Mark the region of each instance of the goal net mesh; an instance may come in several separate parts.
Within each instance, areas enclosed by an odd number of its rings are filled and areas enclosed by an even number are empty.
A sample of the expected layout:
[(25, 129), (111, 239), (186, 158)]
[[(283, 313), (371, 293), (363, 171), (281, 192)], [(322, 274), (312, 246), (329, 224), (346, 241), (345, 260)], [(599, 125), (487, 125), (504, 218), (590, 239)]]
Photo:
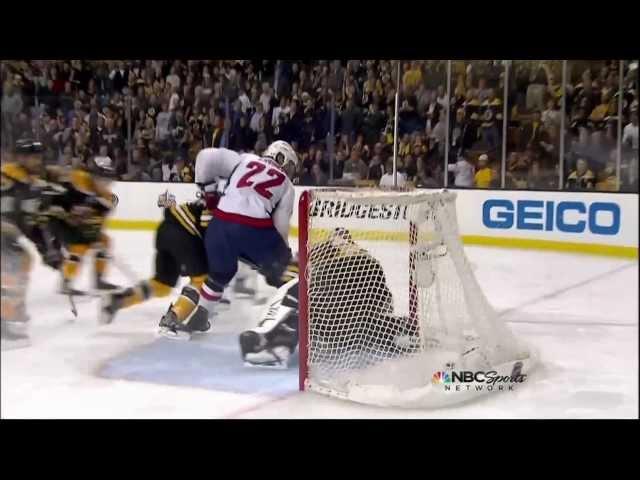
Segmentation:
[(497, 316), (483, 294), (465, 254), (459, 237), (455, 206), (455, 194), (451, 192), (405, 192), (314, 190), (310, 194), (307, 217), (306, 269), (308, 310), (306, 316), (308, 337), (306, 365), (307, 373), (305, 388), (327, 394), (366, 403), (403, 406), (439, 406), (466, 400), (467, 396), (445, 391), (436, 381), (438, 373), (450, 370), (490, 370), (500, 366), (511, 368), (513, 362), (530, 358), (528, 351)]

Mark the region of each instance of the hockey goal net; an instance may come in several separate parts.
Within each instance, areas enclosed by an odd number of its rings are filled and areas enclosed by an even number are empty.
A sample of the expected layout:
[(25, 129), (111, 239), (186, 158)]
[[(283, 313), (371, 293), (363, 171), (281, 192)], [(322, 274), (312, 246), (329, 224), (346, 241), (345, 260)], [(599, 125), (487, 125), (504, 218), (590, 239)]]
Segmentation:
[(466, 257), (459, 237), (455, 205), (455, 193), (446, 192), (314, 189), (303, 193), (299, 205), (300, 310), (300, 388), (364, 403), (388, 406), (433, 407), (457, 403), (483, 393), (474, 389), (463, 392), (445, 388), (441, 382), (448, 372), (464, 370), (496, 371), (500, 375), (510, 375), (515, 369), (524, 374), (533, 364), (529, 349), (518, 341), (488, 303)]

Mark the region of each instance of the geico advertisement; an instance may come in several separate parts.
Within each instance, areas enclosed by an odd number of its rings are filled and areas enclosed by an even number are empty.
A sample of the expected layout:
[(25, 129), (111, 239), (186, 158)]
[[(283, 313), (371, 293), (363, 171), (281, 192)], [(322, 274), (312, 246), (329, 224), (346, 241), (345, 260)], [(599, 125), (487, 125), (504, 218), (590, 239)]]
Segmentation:
[(633, 194), (611, 194), (572, 192), (520, 192), (458, 191), (458, 201), (457, 210), (461, 233), (468, 235), (477, 235), (513, 237), (632, 246), (638, 246), (638, 196)]
[(586, 231), (599, 235), (615, 235), (619, 233), (621, 213), (619, 204), (612, 202), (601, 202), (528, 200), (488, 199), (483, 202), (482, 209), (482, 221), (484, 226), (491, 229), (508, 229), (557, 231), (561, 232), (581, 234)]

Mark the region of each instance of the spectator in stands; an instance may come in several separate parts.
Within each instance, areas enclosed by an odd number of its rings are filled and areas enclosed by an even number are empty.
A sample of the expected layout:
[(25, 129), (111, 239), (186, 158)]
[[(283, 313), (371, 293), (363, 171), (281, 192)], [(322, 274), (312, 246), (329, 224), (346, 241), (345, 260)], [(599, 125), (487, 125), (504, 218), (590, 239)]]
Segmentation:
[[(379, 184), (380, 187), (387, 188), (394, 187), (393, 164), (393, 159), (391, 158), (386, 161), (385, 167), (385, 173), (381, 178)], [(404, 171), (404, 166), (401, 159), (398, 157), (397, 168), (397, 188), (404, 188), (407, 183), (407, 179), (406, 174)]]
[(165, 145), (165, 143), (169, 138), (170, 134), (169, 127), (169, 123), (171, 116), (168, 110), (168, 103), (163, 102), (161, 106), (161, 112), (157, 116), (155, 120), (156, 129), (154, 139), (158, 142), (163, 145)]
[(70, 167), (72, 166), (73, 154), (73, 150), (70, 144), (65, 146), (58, 162), (58, 166), (59, 165), (63, 167)]
[(14, 86), (13, 81), (6, 81), (3, 88), (4, 92), (3, 92), (1, 108), (2, 114), (2, 120), (3, 126), (8, 127), (10, 131), (20, 113), (22, 112), (24, 105), (19, 87)]
[(423, 83), (422, 74), (418, 60), (412, 60), (409, 68), (409, 63), (405, 63), (405, 72), (402, 79), (403, 81), (403, 86), (408, 87), (412, 93), (419, 85)]
[(354, 140), (356, 131), (359, 130), (361, 122), (361, 116), (360, 109), (355, 104), (353, 99), (348, 99), (346, 103), (346, 107), (341, 116), (341, 133), (351, 144)]
[(366, 178), (366, 173), (362, 177), (360, 170), (360, 164), (361, 160), (359, 151), (357, 149), (353, 149), (350, 153), (348, 159), (344, 161), (343, 172), (343, 178), (346, 180), (350, 180), (354, 181)]
[(602, 171), (598, 176), (600, 180), (595, 184), (595, 190), (602, 191), (619, 191), (618, 182), (616, 174), (616, 162), (614, 157), (608, 161), (605, 167)]
[[(113, 165), (112, 159), (109, 157), (108, 152), (109, 148), (106, 144), (102, 144), (99, 148), (99, 153), (95, 156), (95, 160), (96, 164), (101, 165)], [(65, 151), (68, 149), (65, 147)]]
[(616, 102), (611, 102), (611, 93), (604, 91), (601, 94), (601, 100), (599, 104), (594, 108), (589, 116), (589, 120), (596, 126), (606, 121), (609, 117), (617, 114), (616, 107)]
[[(407, 181), (412, 181), (414, 178), (417, 170), (416, 168), (415, 161), (412, 156), (409, 154), (403, 157), (398, 155), (398, 165), (403, 165), (403, 173), (405, 174)], [(392, 162), (394, 158), (390, 156), (388, 160)]]
[(450, 155), (458, 156), (463, 155), (465, 151), (471, 148), (473, 144), (474, 132), (468, 121), (466, 120), (464, 107), (456, 110), (456, 116), (455, 121), (451, 128), (450, 149)]
[(368, 111), (363, 120), (362, 130), (364, 135), (365, 142), (368, 144), (373, 144), (378, 140), (380, 132), (383, 130), (386, 122), (383, 114), (379, 109), (377, 102), (371, 102), (368, 108)]
[(524, 125), (521, 137), (522, 141), (520, 151), (529, 148), (537, 149), (543, 131), (540, 111), (536, 110), (533, 113), (533, 117), (531, 122)]
[(378, 155), (374, 155), (371, 160), (368, 166), (367, 177), (365, 177), (369, 180), (375, 180), (378, 184), (384, 173), (384, 167), (382, 163), (381, 159)]
[(527, 188), (528, 179), (532, 158), (529, 150), (525, 153), (513, 152), (510, 153), (506, 168), (507, 172), (506, 176), (510, 187), (513, 188)]
[(441, 109), (441, 107), (436, 100), (437, 99), (437, 95), (436, 91), (431, 93), (431, 98), (427, 106), (425, 111), (426, 123), (426, 131), (429, 135), (433, 129), (436, 125), (439, 120)]
[(416, 163), (417, 171), (414, 181), (416, 187), (423, 188), (437, 188), (440, 186), (434, 177), (433, 171), (426, 164), (422, 159), (418, 159)]
[[(112, 69), (109, 75), (109, 78), (111, 81), (112, 88), (117, 92), (121, 92), (122, 90), (128, 83), (129, 70), (125, 69), (124, 62), (118, 60), (117, 67)], [(54, 76), (54, 87), (56, 81)]]
[(474, 183), (475, 169), (473, 165), (461, 154), (457, 159), (457, 163), (448, 165), (448, 171), (454, 173), (454, 185), (461, 188), (472, 187)]
[(415, 108), (415, 97), (411, 97), (408, 99), (403, 101), (400, 111), (399, 126), (399, 130), (410, 134), (418, 130), (422, 130), (424, 125), (423, 121)]
[(636, 156), (638, 153), (638, 140), (639, 136), (638, 123), (638, 113), (636, 109), (631, 115), (631, 119), (630, 123), (625, 126), (623, 130), (622, 143), (624, 148), (629, 148), (636, 152)]
[(496, 97), (494, 89), (488, 89), (488, 95), (482, 104), (484, 111), (482, 118), (481, 129), (482, 138), (488, 150), (496, 150), (500, 144), (500, 131), (498, 127), (498, 122), (502, 120), (502, 101)]
[[(219, 148), (222, 146), (222, 142), (224, 133), (224, 122), (222, 116), (216, 112), (213, 117), (211, 139), (210, 147)], [(256, 126), (256, 130), (251, 129), (257, 137), (257, 124)]]
[(537, 189), (554, 190), (558, 189), (558, 174), (550, 171), (543, 171), (540, 166), (540, 161), (534, 160), (531, 164), (528, 174), (526, 188), (531, 189)]
[(480, 77), (478, 80), (477, 97), (481, 104), (486, 101), (485, 100), (489, 99), (491, 95), (491, 89), (487, 85), (486, 78)]
[(127, 181), (149, 181), (150, 177), (145, 173), (144, 174), (142, 166), (143, 148), (137, 148), (133, 150), (132, 158), (127, 167), (127, 172), (121, 176), (122, 180)]
[(440, 116), (438, 122), (432, 130), (428, 134), (431, 140), (433, 148), (437, 151), (439, 157), (444, 157), (445, 145), (447, 141), (446, 134), (447, 134), (446, 115), (444, 111)]
[(313, 180), (313, 185), (320, 186), (324, 186), (328, 185), (328, 178), (326, 174), (322, 170), (319, 164), (314, 163), (311, 168), (311, 173)]
[(487, 154), (481, 154), (478, 159), (478, 165), (476, 173), (474, 177), (474, 181), (475, 187), (480, 188), (490, 188), (491, 183), (493, 179), (493, 172), (489, 165), (489, 159)]
[(105, 124), (105, 128), (102, 133), (101, 138), (102, 143), (108, 145), (110, 153), (113, 153), (113, 149), (116, 147), (124, 148), (124, 139), (120, 131), (116, 128), (115, 123), (113, 118), (107, 118)]
[(639, 161), (637, 151), (629, 158), (629, 163), (622, 178), (623, 178), (623, 187), (624, 191), (633, 192), (638, 192), (639, 185), (638, 181), (639, 177)]
[(565, 188), (569, 190), (590, 190), (594, 188), (595, 178), (594, 174), (589, 168), (587, 160), (583, 158), (579, 158), (576, 163), (576, 168), (568, 176)]

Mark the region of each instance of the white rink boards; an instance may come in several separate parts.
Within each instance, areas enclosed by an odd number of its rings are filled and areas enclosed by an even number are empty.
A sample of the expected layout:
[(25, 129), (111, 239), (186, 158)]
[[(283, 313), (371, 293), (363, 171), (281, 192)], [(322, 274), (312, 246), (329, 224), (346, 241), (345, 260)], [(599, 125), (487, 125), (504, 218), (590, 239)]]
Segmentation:
[[(33, 320), (33, 346), (27, 349), (1, 352), (1, 409), (3, 418), (630, 418), (638, 416), (638, 260), (631, 260), (528, 250), (464, 247), (485, 295), (517, 335), (534, 345), (540, 352), (542, 365), (517, 391), (491, 394), (467, 404), (440, 410), (401, 410), (370, 407), (297, 391), (297, 369), (276, 373), (242, 368), (235, 335), (258, 319), (260, 309), (247, 300), (236, 299), (230, 311), (219, 314), (211, 334), (191, 343), (170, 342), (155, 335), (157, 324), (170, 299), (159, 299), (121, 313), (112, 326), (97, 326), (97, 301), (78, 302), (79, 318), (73, 322), (66, 298), (55, 294), (57, 275), (38, 263), (28, 293), (30, 314)], [(112, 231), (116, 256), (131, 266), (142, 278), (152, 272), (153, 233)], [(113, 270), (110, 279), (125, 284), (125, 278)], [(392, 241), (384, 260), (395, 261)], [(83, 277), (86, 282), (89, 265), (83, 265)], [(263, 286), (265, 296), (272, 290)]]

